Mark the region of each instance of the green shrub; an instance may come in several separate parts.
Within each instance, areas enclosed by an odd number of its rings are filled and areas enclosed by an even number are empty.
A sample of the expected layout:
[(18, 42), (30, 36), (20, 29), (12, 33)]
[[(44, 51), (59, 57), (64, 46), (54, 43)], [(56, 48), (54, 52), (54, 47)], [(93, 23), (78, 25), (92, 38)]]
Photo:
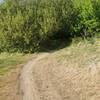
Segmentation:
[(76, 36), (81, 36), (83, 37), (92, 36), (100, 30), (100, 4), (99, 0), (94, 0), (96, 1), (90, 0), (5, 0), (4, 2), (0, 4), (0, 52), (2, 51), (15, 52), (13, 51), (26, 52), (34, 52), (39, 50), (40, 48), (40, 44), (47, 40), (53, 39), (56, 41), (57, 38), (69, 40), (69, 38)]
[(96, 32), (97, 34), (98, 29), (98, 27), (97, 29), (99, 22), (98, 24), (97, 17), (95, 15), (94, 9), (92, 4), (92, 0), (85, 0), (79, 1), (81, 0), (75, 0), (75, 5), (76, 3), (75, 8), (77, 12), (76, 19), (77, 19), (76, 22), (77, 20), (76, 24), (74, 24), (73, 28), (75, 33), (82, 36), (86, 37), (89, 36), (93, 36)]
[[(1, 4), (0, 13), (1, 11), (0, 20), (0, 36), (1, 40), (0, 41), (1, 45), (0, 46), (0, 50), (2, 51), (6, 50), (7, 51), (16, 51), (33, 52), (38, 50), (39, 48), (39, 44), (43, 41), (47, 39), (51, 36), (58, 35), (59, 31), (61, 32), (60, 34), (64, 33), (64, 34), (67, 34), (68, 29), (70, 28), (70, 21), (69, 19), (72, 7), (71, 8), (72, 2), (69, 0), (55, 0), (57, 1), (49, 0), (37, 0), (37, 2), (33, 1), (30, 0), (29, 2), (25, 1), (24, 2), (16, 0), (6, 0), (2, 6)], [(64, 30), (64, 32), (62, 31)]]

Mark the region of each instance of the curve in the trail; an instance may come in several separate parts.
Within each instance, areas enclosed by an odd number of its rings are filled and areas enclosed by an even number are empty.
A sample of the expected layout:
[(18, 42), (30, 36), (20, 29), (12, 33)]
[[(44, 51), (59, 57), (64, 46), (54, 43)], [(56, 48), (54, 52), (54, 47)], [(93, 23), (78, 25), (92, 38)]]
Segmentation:
[(34, 68), (35, 66), (39, 60), (47, 56), (49, 54), (42, 54), (41, 56), (40, 54), (38, 58), (37, 56), (37, 58), (30, 61), (24, 66), (22, 72), (21, 71), (20, 84), (22, 98), (20, 99), (25, 100), (40, 100), (38, 96), (38, 92), (35, 88), (35, 86), (33, 78), (33, 72), (32, 74), (33, 70), (33, 66)]
[[(38, 54), (34, 60), (34, 58), (25, 65), (21, 73), (20, 82), (21, 93), (22, 97), (21, 100), (84, 100), (99, 100), (100, 98), (100, 89), (99, 91), (100, 83), (100, 63), (99, 63), (96, 65), (92, 64), (90, 67), (86, 67), (82, 68), (76, 66), (76, 67), (71, 63), (67, 63), (66, 61), (66, 66), (64, 62), (62, 63), (54, 57), (54, 54), (48, 53), (41, 53), (43, 54)], [(94, 69), (95, 66), (95, 71)], [(91, 67), (91, 71), (90, 69)], [(93, 68), (93, 72), (92, 70)]]
[[(66, 99), (70, 100), (74, 100), (74, 97), (75, 99), (77, 95), (73, 92), (73, 89), (70, 89), (70, 93), (68, 89), (67, 93), (68, 93), (67, 95), (72, 93), (73, 95), (72, 97), (71, 95), (71, 99), (67, 99), (70, 98), (67, 96), (66, 98), (66, 89), (63, 90), (65, 91), (59, 90), (64, 88), (64, 84), (61, 83), (63, 82), (57, 81), (59, 80), (55, 78), (53, 74), (57, 72), (53, 72), (52, 59), (51, 60), (50, 65), (52, 66), (49, 66), (47, 61), (48, 56), (50, 57), (50, 54), (46, 53), (42, 53), (44, 54), (40, 54), (34, 59), (33, 59), (26, 64), (23, 68), (22, 72), (21, 73), (20, 82), (21, 92), (21, 96), (22, 96), (21, 100), (68, 100)], [(40, 62), (42, 61), (40, 60), (45, 60), (41, 63), (38, 62)], [(61, 78), (61, 73), (57, 74), (60, 75)], [(70, 83), (67, 85), (70, 86)], [(54, 70), (58, 70), (56, 69), (54, 68)], [(61, 69), (63, 69), (62, 66)], [(57, 82), (58, 86), (56, 84)], [(48, 59), (50, 60), (50, 58)], [(78, 98), (77, 100), (79, 100)]]

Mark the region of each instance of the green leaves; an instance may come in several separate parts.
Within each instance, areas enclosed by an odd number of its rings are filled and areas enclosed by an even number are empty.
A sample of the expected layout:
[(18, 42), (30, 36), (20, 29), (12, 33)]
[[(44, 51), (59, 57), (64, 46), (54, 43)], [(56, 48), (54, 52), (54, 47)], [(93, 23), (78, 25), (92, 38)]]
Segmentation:
[[(94, 9), (95, 11), (93, 4), (94, 6), (93, 0), (86, 0), (78, 1), (80, 0), (75, 0), (75, 4), (78, 4), (76, 5), (75, 6), (77, 12), (78, 10), (77, 14), (77, 18), (76, 16), (77, 22), (78, 23), (76, 23), (74, 28), (75, 32), (75, 34), (82, 35), (83, 33), (83, 36), (93, 36), (95, 32), (96, 34), (98, 31), (97, 32), (98, 28), (98, 24), (99, 25)], [(97, 2), (96, 0), (95, 2)], [(98, 8), (100, 8), (99, 6)]]
[(63, 38), (67, 38), (65, 39), (75, 36), (87, 36), (92, 35), (99, 30), (100, 30), (100, 23), (99, 25), (100, 19), (100, 13), (99, 15), (100, 9), (100, 4), (99, 0), (94, 1), (92, 0), (23, 0), (5, 0), (5, 2), (0, 5), (0, 51), (12, 51), (29, 52), (33, 52), (37, 51), (40, 47), (40, 44), (44, 41), (49, 39), (52, 38), (56, 39), (56, 37)]

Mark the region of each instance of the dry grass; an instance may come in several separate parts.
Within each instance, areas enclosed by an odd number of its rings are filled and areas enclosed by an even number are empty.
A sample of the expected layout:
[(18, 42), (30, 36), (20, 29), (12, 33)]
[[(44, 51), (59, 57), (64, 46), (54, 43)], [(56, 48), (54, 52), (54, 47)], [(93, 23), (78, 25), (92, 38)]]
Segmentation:
[[(74, 42), (71, 46), (61, 50), (61, 51), (56, 52), (53, 54), (52, 55), (52, 59), (56, 59), (57, 60), (53, 63), (57, 62), (58, 63), (53, 66), (56, 71), (53, 73), (56, 73), (56, 77), (62, 77), (59, 75), (61, 72), (63, 77), (59, 80), (59, 79), (55, 81), (56, 86), (59, 88), (60, 95), (62, 95), (63, 99), (61, 100), (100, 100), (100, 39), (96, 39), (98, 40), (95, 40), (94, 44), (92, 44), (86, 41), (85, 42), (81, 42), (77, 44), (75, 43), (74, 45)], [(74, 98), (71, 97), (74, 97), (74, 94), (78, 95)], [(70, 92), (66, 91), (69, 90)], [(63, 71), (60, 70), (63, 69)], [(62, 87), (59, 86), (62, 85)], [(58, 85), (57, 83), (58, 80)], [(67, 98), (68, 97), (70, 98)]]
[(32, 55), (27, 55), (15, 53), (13, 54), (4, 53), (0, 54), (0, 100), (20, 100), (19, 86), (19, 82), (20, 70), (22, 69), (23, 65), (22, 63), (24, 63), (31, 58)]
[[(33, 70), (33, 79), (35, 86), (33, 86), (38, 92), (38, 99), (40, 96), (40, 100), (45, 100), (49, 99), (52, 100), (56, 100), (55, 98), (55, 97), (58, 98), (57, 100), (100, 100), (100, 39), (96, 39), (98, 40), (95, 40), (94, 44), (92, 44), (86, 41), (84, 41), (76, 43), (73, 42), (71, 46), (65, 48), (60, 50), (53, 53), (48, 54), (48, 56), (36, 62), (36, 65), (34, 65)], [(20, 100), (19, 83), (19, 79), (20, 71), (23, 65), (22, 63), (23, 63), (28, 60), (31, 56), (32, 55), (14, 54), (10, 54), (4, 53), (0, 55), (0, 100)]]
[(69, 47), (67, 47), (63, 49), (50, 54), (46, 57), (36, 62), (38, 63), (33, 67), (33, 82), (35, 85), (33, 90), (35, 89), (37, 94), (35, 94), (38, 98), (42, 98), (39, 100), (100, 100), (100, 41), (99, 39), (95, 41), (94, 44), (88, 43), (90, 42), (85, 41), (78, 43), (74, 43)]

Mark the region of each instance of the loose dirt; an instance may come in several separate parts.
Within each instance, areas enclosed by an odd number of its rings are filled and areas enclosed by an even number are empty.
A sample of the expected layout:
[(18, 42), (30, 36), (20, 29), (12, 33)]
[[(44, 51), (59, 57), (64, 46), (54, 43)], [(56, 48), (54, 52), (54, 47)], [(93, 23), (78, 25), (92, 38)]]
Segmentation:
[(40, 54), (34, 59), (33, 59), (26, 64), (23, 69), (21, 73), (20, 81), (21, 93), (22, 97), (21, 100), (100, 100), (100, 62), (96, 63), (97, 64), (93, 63), (86, 65), (88, 67), (85, 67), (81, 68), (76, 66), (78, 66), (77, 62), (73, 64), (73, 63), (68, 64), (68, 65), (63, 62), (63, 63), (60, 62), (53, 57), (52, 54), (46, 53), (42, 53), (44, 54)]

